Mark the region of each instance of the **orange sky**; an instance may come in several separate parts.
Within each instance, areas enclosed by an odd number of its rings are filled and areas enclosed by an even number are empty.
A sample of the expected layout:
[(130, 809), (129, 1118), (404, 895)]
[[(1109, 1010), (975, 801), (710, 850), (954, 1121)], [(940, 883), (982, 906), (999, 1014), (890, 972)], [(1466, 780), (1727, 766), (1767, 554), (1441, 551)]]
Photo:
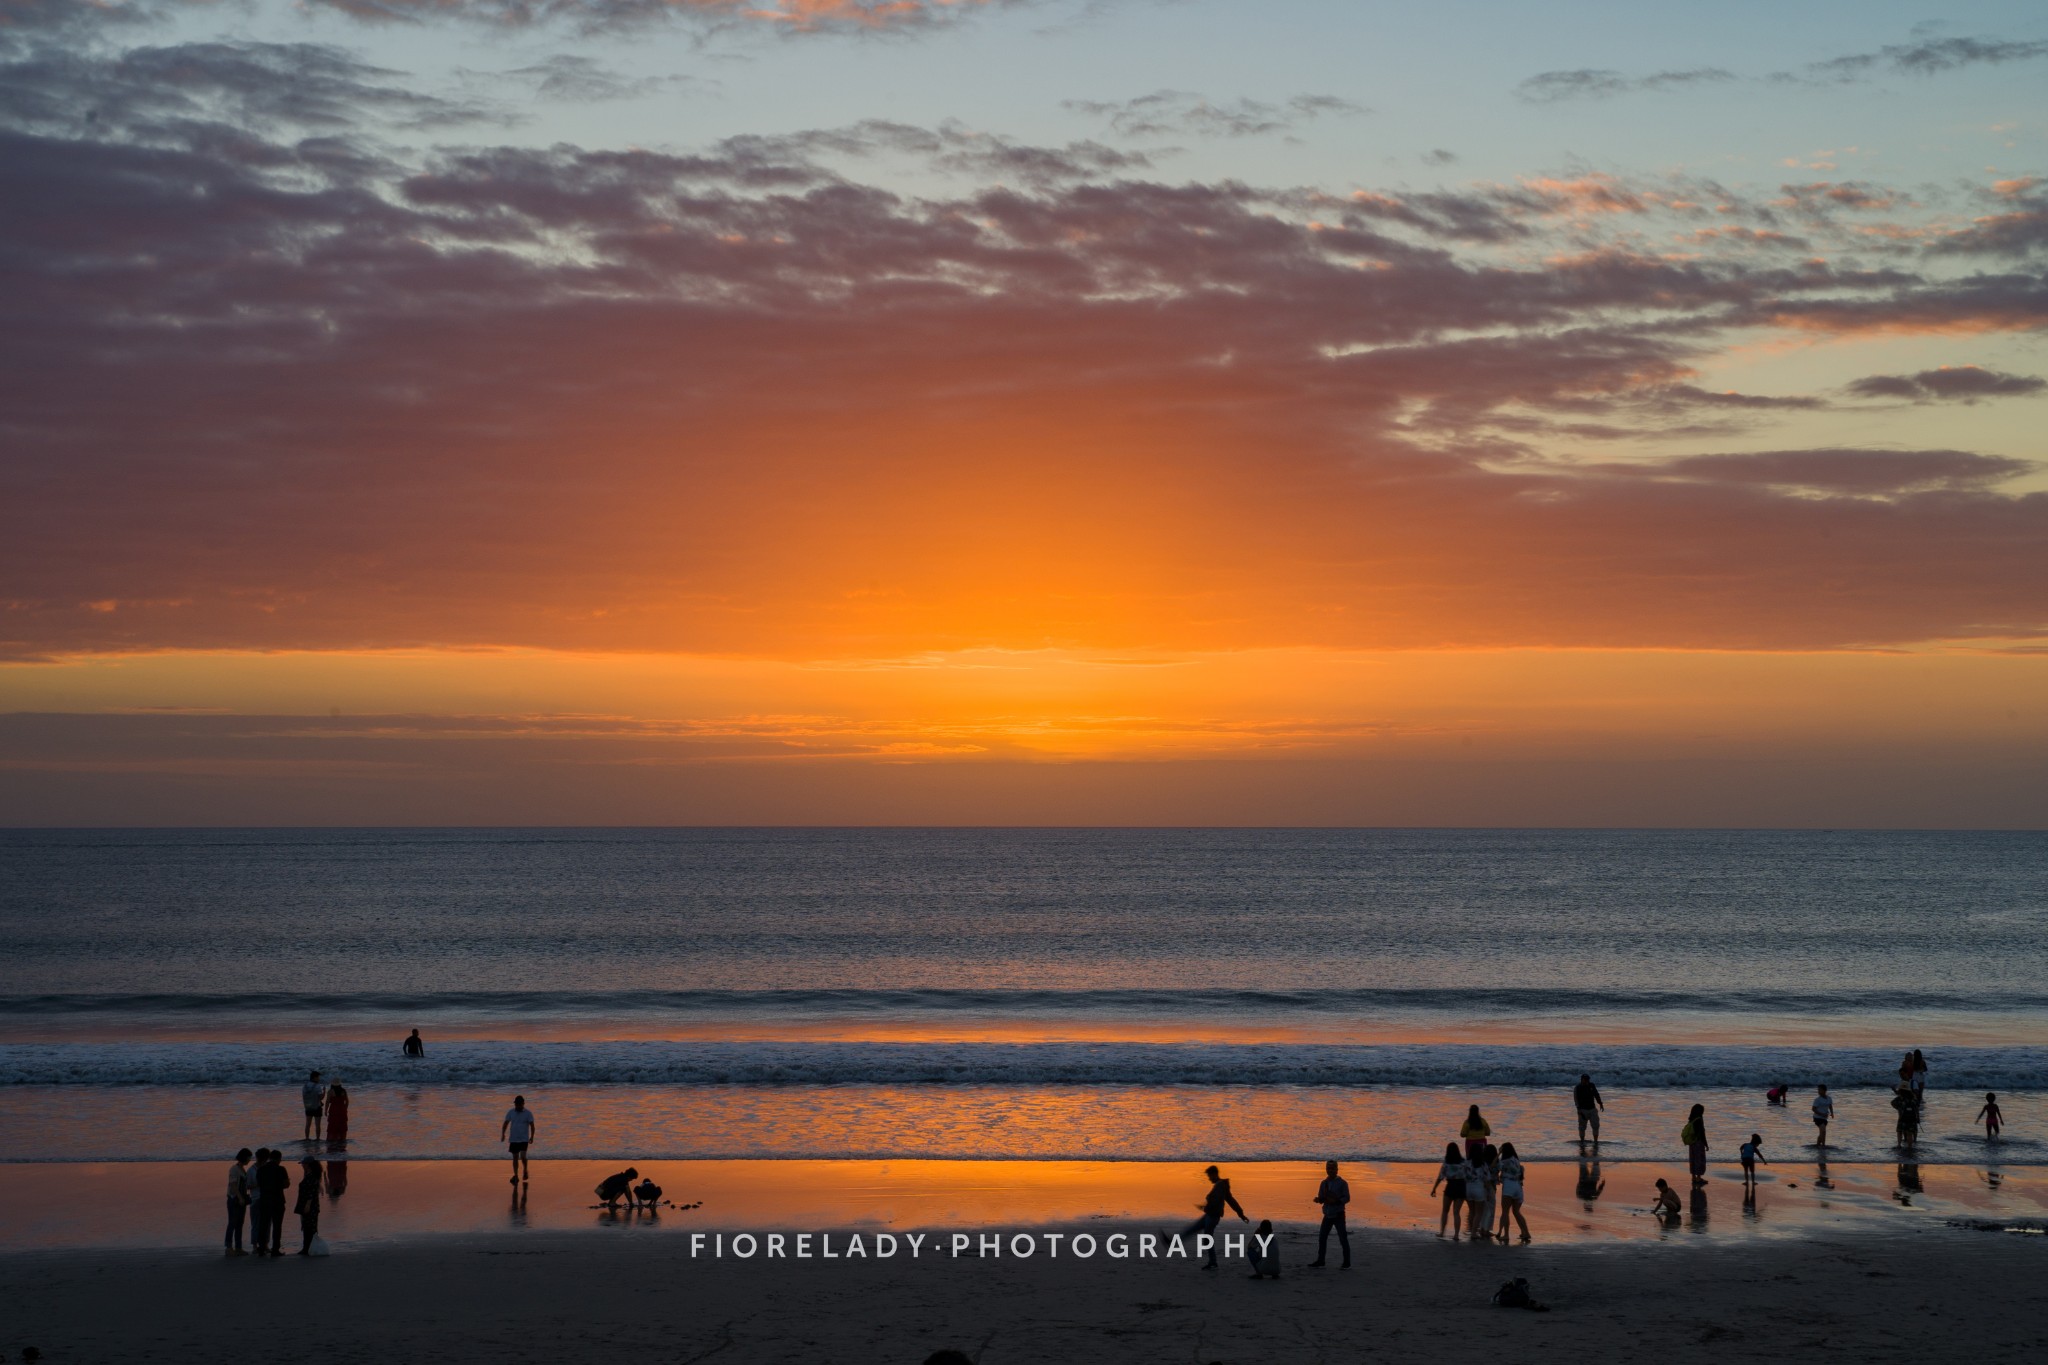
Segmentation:
[[(2048, 817), (2048, 481), (2040, 435), (2048, 181), (2019, 165), (1923, 147), (1889, 163), (1854, 147), (1706, 156), (1701, 125), (1626, 132), (1610, 166), (1537, 159), (1481, 171), (1433, 141), (1395, 169), (1360, 149), (1373, 112), (1349, 95), (1033, 97), (1066, 132), (1042, 142), (945, 119), (914, 126), (850, 107), (813, 128), (761, 99), (729, 114), (756, 125), (690, 144), (634, 101), (674, 87), (571, 55), (517, 70), (410, 73), (351, 53), (453, 61), (465, 6), (400, 30), (270, 5), (260, 24), (325, 26), (337, 46), (241, 37), (148, 48), (212, 31), (212, 6), (111, 15), (25, 8), (0, 49), (0, 167), (8, 305), (0, 336), (0, 822), (957, 822), (2035, 824)], [(1801, 79), (1560, 65), (1495, 92), (1519, 113), (1490, 155), (1519, 157), (1568, 108), (1611, 99), (1819, 100), (1905, 72), (1930, 118), (1966, 93), (2014, 97), (2033, 47), (1927, 41), (1807, 56)], [(914, 42), (995, 43), (1010, 6), (771, 5), (782, 46), (749, 48), (763, 79), (812, 87), (810, 61), (915, 63)], [(475, 92), (540, 82), (533, 130)], [(903, 47), (820, 48), (877, 19), (904, 26)], [(733, 8), (706, 0), (618, 21), (686, 24)]]

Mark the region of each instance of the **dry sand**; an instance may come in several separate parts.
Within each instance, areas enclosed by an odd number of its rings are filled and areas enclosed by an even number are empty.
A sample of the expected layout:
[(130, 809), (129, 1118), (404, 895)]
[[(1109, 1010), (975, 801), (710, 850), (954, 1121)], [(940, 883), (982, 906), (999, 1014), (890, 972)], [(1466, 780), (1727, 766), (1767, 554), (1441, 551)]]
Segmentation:
[[(27, 1252), (0, 1256), (0, 1349), (11, 1360), (32, 1343), (52, 1365), (141, 1361), (380, 1362), (848, 1362), (913, 1365), (949, 1345), (988, 1365), (1030, 1362), (1487, 1362), (1492, 1365), (1551, 1358), (1576, 1362), (1813, 1359), (1997, 1362), (2048, 1359), (2048, 1238), (1925, 1226), (1890, 1232), (1765, 1242), (1699, 1239), (1513, 1248), (1448, 1244), (1412, 1231), (1355, 1232), (1358, 1268), (1311, 1270), (1312, 1234), (1288, 1229), (1281, 1282), (1251, 1282), (1238, 1265), (1210, 1275), (1187, 1261), (952, 1259), (930, 1251), (918, 1262), (714, 1262), (689, 1258), (689, 1239), (536, 1232), (414, 1238), (358, 1248), (323, 1260), (229, 1260), (197, 1251)], [(1553, 1309), (1543, 1314), (1488, 1307), (1494, 1288), (1519, 1273)]]

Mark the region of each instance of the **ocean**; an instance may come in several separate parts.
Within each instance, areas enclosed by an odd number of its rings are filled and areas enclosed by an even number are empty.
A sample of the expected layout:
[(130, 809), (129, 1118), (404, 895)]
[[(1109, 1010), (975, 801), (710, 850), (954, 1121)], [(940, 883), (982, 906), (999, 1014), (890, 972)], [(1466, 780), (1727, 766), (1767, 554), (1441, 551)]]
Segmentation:
[[(2048, 1161), (2048, 835), (2039, 833), (1285, 830), (576, 830), (0, 831), (0, 1162), (198, 1160), (298, 1137), (298, 1083), (315, 1067), (353, 1092), (352, 1159), (489, 1157), (509, 1095), (522, 1092), (542, 1117), (536, 1157), (1419, 1160), (1438, 1155), (1472, 1102), (1532, 1160), (1577, 1159), (1569, 1086), (1590, 1071), (1609, 1100), (1602, 1149), (1609, 1160), (1670, 1159), (1687, 1105), (1706, 1102), (1722, 1157), (1752, 1129), (1790, 1150), (1812, 1141), (1805, 1107), (1817, 1082), (1837, 1093), (1839, 1160), (1892, 1157), (1887, 1085), (1908, 1048), (1928, 1054), (1931, 1097), (1918, 1160), (1963, 1163), (1988, 1158), (1971, 1118), (1987, 1089), (2000, 1092), (2011, 1134), (1995, 1151), (2005, 1164)], [(1790, 1106), (1765, 1106), (1762, 1091), (1780, 1081), (1796, 1087)], [(410, 1028), (427, 1040), (424, 1059), (399, 1054)]]

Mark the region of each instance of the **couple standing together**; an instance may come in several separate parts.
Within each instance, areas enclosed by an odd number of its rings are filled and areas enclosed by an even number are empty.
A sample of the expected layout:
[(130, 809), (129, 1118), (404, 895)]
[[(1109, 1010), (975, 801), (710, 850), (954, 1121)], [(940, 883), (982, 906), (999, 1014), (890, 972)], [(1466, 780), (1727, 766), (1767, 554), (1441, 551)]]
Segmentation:
[(323, 1082), (321, 1072), (313, 1070), (301, 1089), (305, 1123), (303, 1137), (311, 1142), (322, 1138), (323, 1119), (327, 1148), (331, 1153), (346, 1150), (349, 1125), (349, 1095), (339, 1081), (330, 1085)]

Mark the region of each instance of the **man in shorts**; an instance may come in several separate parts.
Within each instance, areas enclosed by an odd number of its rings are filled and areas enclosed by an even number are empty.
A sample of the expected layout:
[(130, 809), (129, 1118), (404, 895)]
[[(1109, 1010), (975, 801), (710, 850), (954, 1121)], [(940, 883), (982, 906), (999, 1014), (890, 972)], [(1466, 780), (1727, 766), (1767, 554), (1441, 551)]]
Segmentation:
[(513, 1105), (501, 1124), (501, 1140), (507, 1141), (513, 1168), (510, 1184), (520, 1184), (523, 1178), (531, 1178), (527, 1154), (535, 1134), (537, 1125), (534, 1113), (526, 1108), (524, 1096), (514, 1097)]
[(1583, 1073), (1573, 1091), (1578, 1129), (1578, 1144), (1586, 1144), (1589, 1126), (1594, 1144), (1599, 1143), (1601, 1112), (1604, 1108), (1604, 1100), (1589, 1074)]
[(308, 1080), (302, 1085), (302, 1105), (305, 1117), (304, 1138), (317, 1141), (321, 1136), (321, 1128), (326, 1088), (322, 1081), (321, 1073), (317, 1070), (310, 1072)]

